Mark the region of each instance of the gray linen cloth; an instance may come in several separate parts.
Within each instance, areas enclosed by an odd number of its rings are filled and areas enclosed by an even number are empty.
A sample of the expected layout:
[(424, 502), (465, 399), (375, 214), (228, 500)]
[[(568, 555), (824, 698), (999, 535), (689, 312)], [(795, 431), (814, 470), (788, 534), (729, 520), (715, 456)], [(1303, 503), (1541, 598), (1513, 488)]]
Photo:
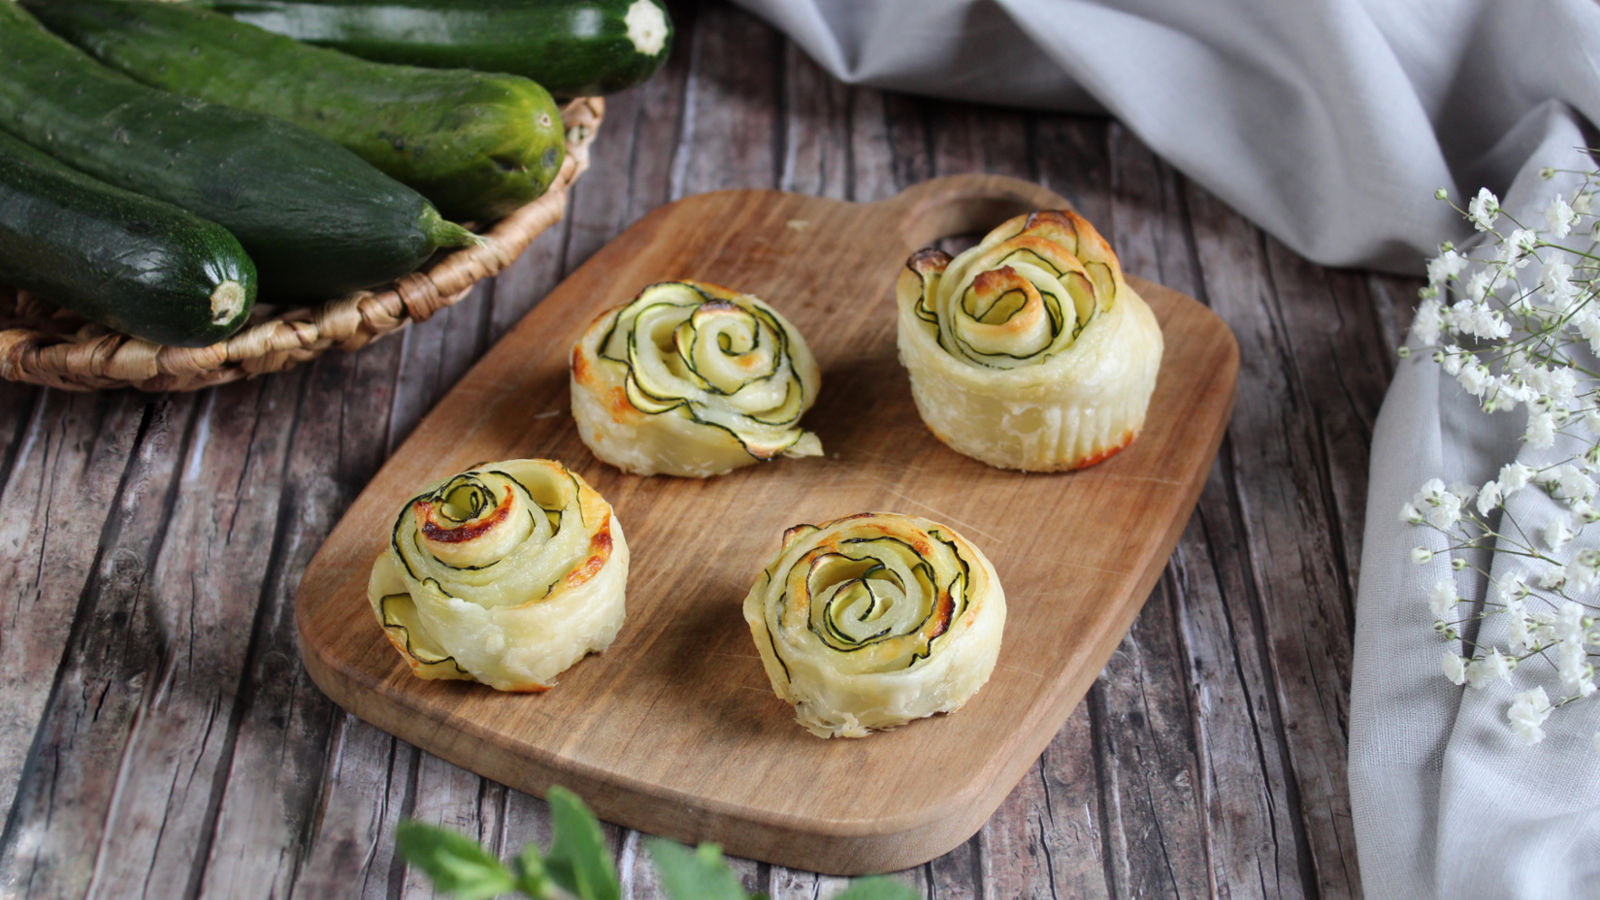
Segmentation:
[[(1600, 6), (1586, 0), (735, 0), (781, 28), (833, 75), (848, 82), (966, 100), (1114, 115), (1165, 159), (1297, 251), (1316, 262), (1418, 273), (1443, 239), (1459, 240), (1471, 232), (1432, 192), (1443, 186), (1462, 204), (1483, 185), (1503, 196), (1506, 209), (1537, 209), (1552, 186), (1535, 177), (1540, 166), (1584, 167), (1574, 148), (1600, 144)], [(1511, 686), (1466, 690), (1444, 680), (1425, 596), (1443, 564), (1413, 566), (1406, 553), (1428, 535), (1398, 520), (1398, 504), (1431, 477), (1483, 483), (1516, 454), (1523, 413), (1484, 416), (1433, 364), (1416, 359), (1401, 365), (1375, 430), (1351, 692), (1350, 787), (1364, 888), (1372, 896), (1600, 897), (1600, 756), (1591, 743), (1600, 723), (1600, 703), (1585, 700), (1550, 717), (1545, 742), (1526, 748), (1504, 725)], [(1540, 683), (1536, 665), (1518, 673), (1519, 689)], [(1481, 602), (1484, 586), (1461, 577), (1462, 589)], [(1537, 514), (1525, 492), (1516, 498), (1521, 514)]]

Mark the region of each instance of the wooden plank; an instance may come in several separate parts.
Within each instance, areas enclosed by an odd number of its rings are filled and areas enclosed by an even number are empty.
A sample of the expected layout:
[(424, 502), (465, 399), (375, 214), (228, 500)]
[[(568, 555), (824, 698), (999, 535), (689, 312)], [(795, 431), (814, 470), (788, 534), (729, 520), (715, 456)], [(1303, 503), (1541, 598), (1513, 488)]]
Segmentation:
[(783, 42), (772, 28), (727, 4), (699, 6), (690, 47), (681, 135), (675, 150), (670, 192), (673, 198), (724, 188), (773, 185), (782, 174), (784, 154), (778, 145), (780, 96), (779, 79), (783, 57)]
[(1272, 675), (1261, 687), (1259, 718), (1273, 725), (1268, 729), (1292, 781), (1277, 795), (1291, 814), (1293, 845), (1279, 834), (1273, 871), (1280, 880), (1294, 873), (1301, 888), (1346, 893), (1356, 890), (1354, 859), (1335, 850), (1336, 866), (1318, 869), (1311, 845), (1333, 848), (1352, 845), (1343, 772), (1344, 739), (1339, 726), (1349, 657), (1349, 597), (1341, 575), (1337, 572), (1325, 492), (1326, 465), (1315, 437), (1317, 413), (1305, 391), (1307, 379), (1325, 376), (1300, 369), (1295, 355), (1313, 350), (1295, 338), (1315, 339), (1292, 332), (1284, 317), (1288, 306), (1309, 304), (1300, 285), (1289, 285), (1287, 297), (1274, 281), (1259, 232), (1206, 193), (1192, 188), (1188, 196), (1206, 294), (1213, 308), (1227, 318), (1241, 342), (1240, 400), (1232, 427), (1245, 439), (1228, 441), (1224, 452), (1234, 477), (1251, 584), (1231, 596), (1256, 598), (1260, 605), (1256, 627), (1267, 645), (1266, 660)]
[[(150, 573), (156, 565), (155, 552), (168, 523), (181, 456), (197, 408), (192, 396), (152, 404), (124, 395), (122, 414), (111, 420), (111, 452), (98, 468), (79, 458), (83, 471), (116, 475), (115, 494), (80, 510), (78, 498), (62, 498), (63, 520), (68, 509), (93, 525), (99, 539), (91, 568), (48, 573), (71, 583), (71, 629), (55, 627), (34, 631), (26, 640), (55, 658), (41, 684), (49, 686), (49, 699), (30, 742), (28, 759), (15, 786), (4, 842), (5, 881), (40, 897), (83, 894), (97, 877), (97, 850), (108, 828), (107, 817), (121, 780), (123, 742), (138, 720), (138, 708), (160, 679), (154, 661), (141, 649), (162, 638), (151, 604)], [(69, 438), (61, 444), (70, 447), (94, 433), (93, 423), (64, 414), (53, 422)], [(52, 551), (54, 541), (83, 540), (65, 521), (50, 527), (42, 551)], [(93, 395), (61, 396), (61, 413), (75, 406), (91, 409), (107, 401)], [(41, 614), (55, 605), (48, 594), (42, 594)], [(94, 522), (93, 509), (106, 513), (105, 528)], [(115, 462), (130, 453), (125, 473)], [(22, 615), (19, 627), (35, 625)], [(74, 479), (61, 472), (69, 490)]]
[(170, 520), (157, 542), (154, 565), (139, 575), (150, 591), (144, 603), (154, 626), (153, 643), (132, 646), (139, 659), (157, 667), (122, 753), (114, 799), (106, 813), (106, 830), (96, 863), (97, 879), (109, 885), (144, 884), (163, 892), (194, 891), (209, 852), (218, 804), (236, 743), (245, 661), (259, 644), (270, 605), (262, 605), (262, 588), (277, 524), (288, 432), (277, 425), (294, 415), (298, 390), (267, 390), (265, 382), (250, 382), (199, 394), (194, 428), (179, 465)]
[[(1037, 847), (1049, 879), (1048, 896), (1094, 898), (1114, 896), (1106, 844), (1099, 761), (1094, 750), (1096, 731), (1093, 710), (1102, 687), (1099, 681), (1078, 708), (1057, 733), (1023, 783), (1037, 779), (1042, 804), (1030, 804), (1029, 816), (1039, 823)], [(991, 869), (1004, 870), (1008, 864), (1003, 860), (991, 864)], [(999, 872), (985, 877), (987, 882), (1000, 880)]]
[(137, 397), (112, 398), (10, 386), (3, 397), (16, 400), (3, 454), (6, 479), (0, 482), (0, 582), (7, 586), (0, 594), (0, 650), (15, 668), (13, 683), (0, 699), (0, 808), (11, 810), (30, 754), (46, 748), (34, 747), (69, 636), (80, 616), (83, 586), (103, 559), (103, 547), (116, 539), (115, 505), (143, 492), (142, 485), (124, 480), (122, 461), (138, 444), (151, 410)]
[(281, 477), (281, 501), (261, 588), (262, 622), (239, 687), (242, 707), (201, 884), (201, 896), (287, 896), (307, 865), (307, 849), (335, 828), (320, 808), (331, 743), (337, 746), (339, 713), (295, 662), (291, 599), (303, 569), (341, 511), (383, 459), (390, 395), (403, 344), (397, 339), (374, 345), (357, 354), (331, 353), (308, 366), (299, 380), (293, 413), (279, 423), (289, 440)]

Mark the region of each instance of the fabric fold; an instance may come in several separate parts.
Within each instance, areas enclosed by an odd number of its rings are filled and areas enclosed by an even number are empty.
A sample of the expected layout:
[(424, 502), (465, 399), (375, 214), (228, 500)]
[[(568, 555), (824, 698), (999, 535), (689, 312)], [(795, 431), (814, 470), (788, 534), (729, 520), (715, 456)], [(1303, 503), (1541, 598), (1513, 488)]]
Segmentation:
[(1502, 139), (1542, 103), (1555, 100), (1575, 122), (1600, 123), (1600, 7), (1583, 0), (1441, 0), (1427, 4), (1340, 0), (1285, 4), (1270, 0), (1234, 0), (1198, 5), (1142, 0), (874, 0), (735, 0), (782, 28), (832, 75), (848, 82), (961, 100), (1114, 115), (1162, 157), (1299, 253), (1319, 263), (1416, 274), (1441, 240), (1465, 237), (1461, 221), (1432, 196), (1441, 185), (1462, 196), (1484, 185), (1502, 194), (1530, 157), (1502, 146)]

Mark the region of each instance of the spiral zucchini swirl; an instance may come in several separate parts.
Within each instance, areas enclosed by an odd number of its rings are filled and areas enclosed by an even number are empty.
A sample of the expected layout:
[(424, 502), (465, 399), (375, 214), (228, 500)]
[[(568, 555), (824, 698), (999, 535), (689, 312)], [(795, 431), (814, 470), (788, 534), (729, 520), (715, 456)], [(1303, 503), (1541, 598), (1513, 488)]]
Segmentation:
[(908, 371), (918, 410), (929, 429), (951, 448), (996, 467), (1037, 471), (1071, 470), (1099, 462), (1129, 444), (1142, 428), (1163, 352), (1161, 330), (1145, 301), (1127, 284), (1115, 254), (1091, 224), (1071, 211), (1042, 211), (1010, 219), (986, 235), (978, 245), (953, 258), (931, 247), (912, 254), (897, 283), (899, 354)]
[(858, 737), (962, 706), (989, 679), (998, 655), (1006, 612), (1004, 594), (991, 563), (978, 549), (948, 527), (917, 517), (886, 513), (864, 513), (816, 525), (798, 525), (786, 531), (781, 548), (745, 598), (743, 611), (772, 687), (780, 698), (794, 705), (798, 722), (819, 737)]
[(543, 691), (555, 683), (555, 677), (590, 652), (608, 648), (623, 623), (629, 554), (622, 530), (609, 505), (583, 479), (554, 460), (525, 459), (484, 464), (439, 483), (406, 503), (395, 520), (388, 548), (376, 559), (369, 581), (368, 598), (385, 635), (418, 676), (430, 679), (472, 679), (506, 691)]
[(778, 456), (799, 457), (821, 455), (818, 436), (799, 427), (800, 416), (813, 404), (820, 385), (820, 371), (803, 339), (788, 321), (760, 299), (710, 284), (684, 281), (649, 285), (631, 303), (605, 313), (591, 324), (573, 350), (571, 377), (572, 408), (581, 439), (598, 458), (631, 473), (707, 477)]

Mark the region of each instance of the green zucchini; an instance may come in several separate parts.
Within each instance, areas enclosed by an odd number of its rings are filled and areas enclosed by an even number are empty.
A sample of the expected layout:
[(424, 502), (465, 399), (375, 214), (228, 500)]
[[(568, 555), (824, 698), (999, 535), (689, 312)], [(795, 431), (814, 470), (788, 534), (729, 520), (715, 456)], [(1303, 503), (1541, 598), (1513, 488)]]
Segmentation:
[(371, 62), (285, 38), (192, 5), (118, 0), (25, 0), (25, 5), (45, 25), (114, 69), (162, 90), (283, 118), (339, 143), (394, 178), (424, 194), (446, 217), (479, 220), (500, 218), (542, 194), (559, 171), (566, 147), (560, 112), (548, 92), (533, 80), (513, 75), (419, 68)]
[(32, 291), (64, 308), (116, 330), (157, 343), (190, 347), (213, 345), (238, 329), (247, 320), (256, 297), (256, 268), (232, 234), (219, 225), (171, 205), (114, 187), (67, 167), (9, 135), (0, 132), (0, 281)]
[(62, 162), (109, 183), (174, 204), (223, 225), (236, 236), (260, 269), (262, 294), (280, 298), (324, 297), (387, 281), (418, 268), (438, 247), (463, 245), (475, 239), (464, 229), (443, 219), (428, 201), (331, 141), (273, 117), (227, 108), (149, 88), (110, 70), (48, 32), (14, 2), (0, 2), (0, 127)]
[(671, 21), (659, 0), (307, 0), (199, 0), (238, 19), (295, 39), (333, 47), (367, 59), (423, 66), (505, 72), (531, 77), (559, 97), (612, 93), (644, 81), (660, 67), (671, 49)]

